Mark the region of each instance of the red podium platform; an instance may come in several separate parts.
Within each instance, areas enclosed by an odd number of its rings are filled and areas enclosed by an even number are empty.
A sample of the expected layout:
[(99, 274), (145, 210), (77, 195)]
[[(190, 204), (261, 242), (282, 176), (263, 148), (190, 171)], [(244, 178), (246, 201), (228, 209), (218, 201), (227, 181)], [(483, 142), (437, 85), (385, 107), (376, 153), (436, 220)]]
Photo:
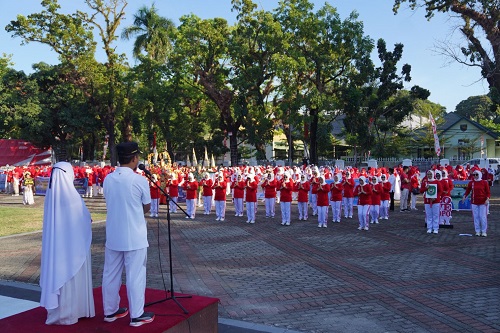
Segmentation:
[[(187, 295), (175, 293), (176, 299), (189, 313), (185, 314), (175, 301), (170, 299), (147, 307), (146, 311), (155, 312), (155, 318), (153, 322), (139, 327), (129, 327), (130, 318), (128, 316), (111, 323), (104, 322), (101, 288), (94, 288), (94, 296), (96, 316), (92, 318), (81, 318), (76, 324), (67, 326), (45, 325), (46, 315), (46, 310), (40, 307), (0, 320), (0, 332), (5, 333), (32, 332), (41, 333), (86, 333), (90, 332), (111, 333), (147, 332), (152, 333), (181, 333), (185, 332), (198, 333), (216, 333), (218, 326), (218, 299), (193, 295), (188, 298), (178, 298)], [(151, 289), (146, 289), (146, 303), (150, 303), (167, 298), (170, 294), (166, 295), (164, 291)], [(121, 301), (120, 306), (128, 307), (126, 289), (123, 285), (120, 291)]]

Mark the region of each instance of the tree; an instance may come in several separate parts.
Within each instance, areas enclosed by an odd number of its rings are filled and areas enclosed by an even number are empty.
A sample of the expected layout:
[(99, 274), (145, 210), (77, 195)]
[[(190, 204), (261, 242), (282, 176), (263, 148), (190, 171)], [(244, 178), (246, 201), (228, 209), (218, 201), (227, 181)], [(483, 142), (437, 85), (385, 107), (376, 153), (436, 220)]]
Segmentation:
[(232, 31), (230, 37), (228, 50), (234, 74), (230, 79), (230, 85), (236, 88), (237, 94), (237, 102), (234, 107), (241, 109), (237, 113), (243, 114), (243, 123), (240, 139), (256, 147), (257, 152), (256, 159), (265, 159), (265, 144), (272, 141), (274, 125), (277, 123), (276, 104), (272, 102), (272, 98), (277, 95), (276, 91), (278, 83), (276, 79), (277, 66), (274, 59), (283, 49), (283, 35), (279, 23), (275, 21), (272, 13), (261, 10), (255, 10), (257, 6), (251, 0), (232, 0), (233, 9), (238, 13), (237, 17), (238, 21)]
[[(128, 40), (135, 37), (133, 54), (136, 59), (140, 60), (140, 64), (135, 69), (135, 73), (136, 77), (141, 84), (137, 96), (141, 101), (135, 105), (140, 105), (144, 115), (140, 118), (146, 123), (148, 134), (150, 150), (152, 148), (152, 139), (157, 128), (168, 138), (170, 135), (170, 122), (163, 119), (169, 119), (160, 115), (164, 110), (169, 109), (170, 105), (167, 108), (160, 102), (165, 100), (160, 93), (163, 89), (164, 85), (168, 85), (169, 76), (170, 74), (165, 64), (172, 50), (172, 39), (175, 34), (176, 28), (173, 21), (159, 15), (154, 4), (149, 8), (143, 5), (134, 16), (134, 20), (133, 25), (125, 28), (122, 33), (122, 38)], [(174, 99), (168, 98), (169, 102)], [(173, 142), (171, 139), (166, 142)]]
[[(90, 10), (90, 13), (79, 11), (72, 14), (59, 14), (60, 7), (57, 0), (43, 0), (42, 5), (45, 9), (40, 13), (31, 14), (26, 17), (19, 15), (16, 20), (7, 25), (6, 30), (23, 39), (22, 43), (37, 42), (50, 46), (59, 56), (62, 65), (61, 69), (64, 73), (67, 81), (73, 84), (84, 93), (87, 99), (88, 108), (97, 113), (109, 137), (109, 146), (111, 153), (111, 163), (116, 166), (117, 158), (115, 148), (117, 126), (122, 119), (122, 136), (126, 141), (131, 139), (131, 117), (118, 118), (125, 113), (127, 90), (121, 86), (126, 68), (123, 64), (123, 58), (116, 54), (113, 42), (117, 39), (116, 32), (125, 13), (124, 10), (127, 4), (127, 0), (84, 0)], [(96, 62), (94, 56), (96, 44), (93, 37), (92, 27), (96, 27), (108, 60), (104, 65)], [(100, 23), (101, 17), (105, 23)]]
[[(313, 5), (307, 0), (290, 0), (281, 2), (276, 11), (275, 17), (281, 25), (288, 44), (284, 51), (286, 55), (281, 60), (289, 64), (280, 67), (287, 67), (297, 71), (294, 83), (287, 87), (293, 92), (287, 95), (293, 95), (297, 92), (303, 94), (303, 106), (307, 113), (310, 131), (310, 157), (311, 163), (317, 163), (317, 136), (320, 113), (327, 111), (332, 112), (338, 109), (338, 99), (341, 94), (342, 88), (357, 77), (365, 77), (371, 70), (370, 52), (373, 48), (373, 43), (371, 39), (363, 35), (363, 24), (357, 20), (357, 14), (353, 13), (342, 22), (337, 12), (332, 6), (326, 4), (316, 12), (313, 12)], [(291, 82), (292, 75), (285, 73), (279, 78)], [(298, 112), (299, 108), (292, 111)]]
[(133, 25), (125, 28), (121, 35), (124, 39), (128, 40), (135, 36), (133, 52), (134, 56), (139, 59), (143, 51), (148, 58), (160, 62), (164, 62), (167, 58), (172, 49), (171, 33), (175, 30), (175, 26), (172, 20), (163, 17), (159, 15), (154, 4), (149, 8), (143, 5), (134, 16)]
[(396, 14), (403, 3), (408, 3), (411, 9), (415, 9), (422, 6), (426, 12), (426, 18), (430, 19), (437, 13), (446, 13), (457, 14), (463, 24), (460, 29), (469, 45), (461, 47), (459, 53), (450, 46), (445, 46), (445, 52), (458, 62), (465, 65), (480, 68), (482, 77), (487, 81), (491, 91), (493, 100), (495, 104), (500, 104), (500, 62), (500, 8), (498, 1), (484, 0), (473, 0), (469, 1), (457, 0), (395, 0), (393, 10)]
[(203, 20), (193, 15), (181, 17), (181, 24), (178, 28), (178, 33), (173, 54), (172, 67), (186, 84), (190, 84), (193, 88), (198, 89), (211, 101), (216, 105), (219, 112), (219, 129), (229, 136), (231, 160), (233, 166), (238, 164), (238, 134), (243, 121), (243, 114), (246, 110), (243, 102), (240, 108), (233, 108), (236, 94), (235, 88), (229, 84), (232, 73), (228, 51), (228, 40), (231, 30), (225, 19), (218, 18)]
[(492, 100), (486, 95), (482, 95), (480, 96), (471, 96), (466, 99), (461, 101), (456, 107), (456, 113), (464, 117), (478, 122), (481, 120), (493, 120), (498, 119), (499, 115), (491, 110)]

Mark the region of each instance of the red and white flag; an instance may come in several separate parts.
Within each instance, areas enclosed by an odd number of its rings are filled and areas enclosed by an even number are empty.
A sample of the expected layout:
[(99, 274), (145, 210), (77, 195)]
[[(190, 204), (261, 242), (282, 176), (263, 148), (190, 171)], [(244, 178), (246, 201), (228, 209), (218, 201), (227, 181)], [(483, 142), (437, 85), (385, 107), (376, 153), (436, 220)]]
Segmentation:
[(430, 118), (429, 118), (431, 122), (434, 139), (434, 145), (435, 151), (438, 157), (440, 156), (441, 150), (438, 137), (436, 124), (434, 119), (431, 113), (429, 113)]

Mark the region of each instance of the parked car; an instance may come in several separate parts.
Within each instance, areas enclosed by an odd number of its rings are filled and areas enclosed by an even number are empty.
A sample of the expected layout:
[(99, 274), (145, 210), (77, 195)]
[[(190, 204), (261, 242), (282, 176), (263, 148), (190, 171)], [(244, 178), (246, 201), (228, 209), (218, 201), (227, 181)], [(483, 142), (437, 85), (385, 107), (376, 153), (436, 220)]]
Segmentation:
[(486, 168), (487, 170), (490, 165), (496, 175), (496, 173), (499, 170), (500, 158), (476, 158), (468, 161), (461, 165), (465, 167), (468, 163), (471, 167), (472, 166), (477, 164), (480, 168)]

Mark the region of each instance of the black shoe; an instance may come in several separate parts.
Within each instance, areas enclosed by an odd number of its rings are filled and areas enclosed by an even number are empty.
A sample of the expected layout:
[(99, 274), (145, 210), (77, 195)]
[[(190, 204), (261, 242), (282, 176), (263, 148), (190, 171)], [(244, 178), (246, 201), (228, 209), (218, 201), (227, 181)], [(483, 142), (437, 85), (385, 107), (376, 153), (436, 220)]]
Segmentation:
[(130, 326), (137, 327), (138, 327), (144, 324), (150, 323), (154, 320), (155, 316), (153, 312), (145, 312), (139, 317), (131, 319)]
[(116, 320), (117, 319), (122, 318), (128, 315), (128, 310), (125, 306), (124, 308), (120, 308), (113, 314), (105, 316), (104, 319), (105, 322), (112, 322)]

